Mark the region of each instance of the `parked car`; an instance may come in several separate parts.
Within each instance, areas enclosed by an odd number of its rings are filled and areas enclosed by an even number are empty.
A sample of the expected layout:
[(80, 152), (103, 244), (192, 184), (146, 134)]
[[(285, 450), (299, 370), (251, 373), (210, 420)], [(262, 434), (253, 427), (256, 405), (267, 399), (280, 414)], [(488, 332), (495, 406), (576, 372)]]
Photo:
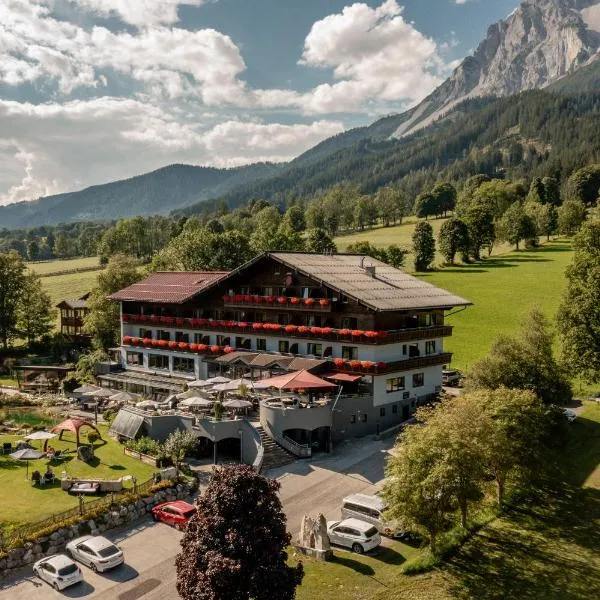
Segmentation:
[(458, 386), (462, 378), (461, 373), (457, 370), (444, 369), (442, 372), (442, 385), (451, 387)]
[(45, 581), (58, 591), (83, 581), (83, 576), (81, 571), (71, 558), (63, 554), (56, 554), (42, 559), (33, 564), (33, 574)]
[(124, 563), (124, 558), (122, 550), (109, 540), (101, 536), (83, 536), (69, 542), (66, 547), (67, 552), (70, 557), (88, 566), (95, 572), (103, 572)]
[(152, 509), (152, 515), (155, 521), (162, 521), (174, 527), (179, 530), (184, 530), (190, 520), (196, 512), (196, 508), (192, 505), (183, 501), (172, 501), (159, 504)]
[(331, 544), (334, 544), (350, 548), (354, 552), (360, 554), (372, 550), (381, 544), (381, 537), (376, 527), (369, 523), (353, 518), (338, 521), (328, 522), (327, 529)]
[(382, 498), (377, 495), (371, 495), (356, 493), (346, 497), (342, 501), (341, 515), (343, 519), (354, 518), (371, 524), (375, 526), (380, 534), (397, 539), (407, 539), (413, 536), (411, 533), (401, 529), (394, 523), (386, 520), (383, 516), (386, 507)]

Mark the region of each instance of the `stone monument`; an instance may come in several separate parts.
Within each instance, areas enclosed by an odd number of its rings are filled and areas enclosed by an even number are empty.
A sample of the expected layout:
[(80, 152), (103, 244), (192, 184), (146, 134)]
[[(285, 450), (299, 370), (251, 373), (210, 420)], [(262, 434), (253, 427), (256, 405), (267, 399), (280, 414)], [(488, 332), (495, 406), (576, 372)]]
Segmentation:
[(315, 517), (304, 515), (301, 526), (299, 542), (296, 547), (301, 553), (319, 560), (330, 560), (333, 555), (327, 530), (327, 523), (323, 514), (320, 514)]

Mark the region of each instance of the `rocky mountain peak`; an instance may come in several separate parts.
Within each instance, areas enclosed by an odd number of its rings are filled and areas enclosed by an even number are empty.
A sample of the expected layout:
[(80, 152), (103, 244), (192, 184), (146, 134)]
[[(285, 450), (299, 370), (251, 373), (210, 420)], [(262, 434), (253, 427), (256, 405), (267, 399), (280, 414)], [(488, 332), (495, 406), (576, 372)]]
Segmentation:
[(598, 58), (600, 46), (600, 0), (526, 0), (504, 19), (490, 26), (486, 36), (471, 57), (466, 58), (446, 81), (412, 111), (411, 118), (401, 125), (394, 135), (399, 137), (409, 134), (431, 123), (442, 116), (458, 103), (468, 98), (482, 96), (506, 96), (528, 90), (542, 88)]

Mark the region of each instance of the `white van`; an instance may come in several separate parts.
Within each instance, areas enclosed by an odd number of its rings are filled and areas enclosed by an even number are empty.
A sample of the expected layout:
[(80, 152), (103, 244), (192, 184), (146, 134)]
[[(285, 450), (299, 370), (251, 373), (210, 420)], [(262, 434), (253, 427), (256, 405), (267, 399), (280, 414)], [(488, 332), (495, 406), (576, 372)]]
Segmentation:
[(379, 496), (358, 493), (345, 497), (342, 501), (342, 506), (341, 511), (342, 519), (353, 518), (369, 523), (377, 527), (378, 531), (387, 536), (392, 536), (396, 533), (394, 528), (384, 522), (382, 515), (386, 507), (382, 499)]

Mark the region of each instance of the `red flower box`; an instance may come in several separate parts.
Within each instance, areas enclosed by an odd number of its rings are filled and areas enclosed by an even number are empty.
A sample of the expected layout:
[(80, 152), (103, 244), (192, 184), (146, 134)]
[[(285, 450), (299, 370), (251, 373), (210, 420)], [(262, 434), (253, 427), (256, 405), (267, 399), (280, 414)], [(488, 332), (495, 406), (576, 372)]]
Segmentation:
[(301, 299), (297, 297), (292, 297), (290, 300), (291, 304), (294, 305), (298, 305), (301, 303)]
[(383, 339), (387, 338), (388, 334), (388, 332), (386, 331), (379, 331), (378, 333), (378, 337), (382, 339)]
[(280, 324), (274, 323), (276, 324), (271, 324), (270, 329), (277, 332), (282, 330), (282, 326)]
[(319, 302), (319, 304), (323, 307), (329, 306), (330, 304), (330, 300), (328, 299), (320, 299)]
[(221, 347), (217, 345), (214, 345), (210, 347), (210, 351), (215, 354), (220, 353), (221, 351)]
[(178, 342), (174, 341), (169, 341), (168, 343), (168, 347), (171, 349), (177, 349), (178, 345)]
[(176, 322), (177, 326), (183, 326), (185, 323), (185, 319), (183, 318), (176, 318)]
[(298, 327), (298, 333), (302, 334), (306, 334), (310, 332), (310, 328), (305, 326), (302, 326)]
[(295, 333), (298, 331), (298, 327), (295, 325), (290, 325), (292, 324), (285, 326), (285, 331), (290, 334)]
[(364, 334), (364, 336), (371, 339), (376, 338), (378, 337), (378, 333), (375, 331), (366, 331)]
[(199, 351), (198, 350), (198, 344), (192, 343), (188, 345), (190, 346), (189, 347), (190, 351), (195, 352)]
[(208, 346), (205, 344), (199, 344), (197, 348), (197, 351), (200, 353), (206, 353), (208, 350)]
[(349, 336), (352, 334), (351, 330), (347, 329), (340, 329), (338, 332), (340, 336)]
[(361, 361), (357, 360), (351, 360), (349, 363), (350, 367), (354, 370), (360, 369), (362, 366), (362, 365)]
[(324, 335), (328, 336), (333, 334), (334, 330), (330, 327), (324, 327), (326, 328), (322, 328), (321, 331), (322, 335)]
[(218, 327), (219, 325), (219, 321), (211, 319), (208, 323), (211, 327)]
[(154, 315), (150, 317), (150, 319), (151, 323), (158, 324), (161, 320), (159, 316)]
[(273, 296), (268, 296), (264, 298), (265, 302), (268, 303), (272, 304), (275, 300), (275, 297)]
[(133, 339), (129, 336), (124, 336), (122, 340), (124, 345), (129, 345), (131, 343), (131, 339)]
[(287, 304), (288, 300), (287, 297), (284, 297), (282, 296), (277, 298), (277, 302), (281, 305)]
[(166, 340), (159, 340), (158, 342), (158, 346), (161, 348), (167, 348), (169, 344), (170, 343)]
[(253, 297), (253, 299), (254, 303), (259, 304), (263, 303), (263, 298), (260, 296), (257, 295)]
[(322, 335), (322, 328), (318, 327), (312, 327), (310, 330), (311, 334), (317, 336)]
[(152, 340), (152, 346), (155, 347), (160, 347), (160, 340)]
[(378, 369), (385, 369), (387, 365), (387, 363), (383, 361), (379, 361), (376, 366), (377, 366)]
[(188, 350), (189, 348), (189, 343), (184, 342), (180, 342), (178, 345), (178, 348), (181, 350)]
[(229, 354), (234, 352), (235, 350), (234, 348), (230, 346), (226, 346), (224, 349), (224, 353)]
[(352, 330), (351, 333), (352, 337), (360, 337), (364, 335), (364, 331), (360, 330)]
[(231, 296), (229, 295), (224, 295), (223, 298), (224, 303), (229, 303), (231, 298)]
[(263, 329), (263, 324), (259, 323), (253, 323), (252, 328), (254, 330), (259, 331)]
[(140, 340), (140, 338), (138, 337), (131, 337), (130, 341), (131, 345), (135, 345), (139, 344)]
[(246, 322), (238, 322), (237, 325), (238, 327), (243, 329), (248, 327), (248, 323)]
[(143, 342), (144, 346), (150, 346), (152, 343), (152, 339), (150, 338), (143, 338)]
[(338, 367), (340, 368), (343, 367), (345, 362), (344, 359), (340, 358), (335, 358), (334, 360), (334, 364)]
[(204, 318), (199, 318), (201, 319), (197, 319), (197, 325), (200, 326), (204, 326), (208, 324), (208, 320)]
[(122, 317), (122, 321), (125, 323), (129, 323), (130, 321), (130, 316), (127, 314), (123, 314)]
[(376, 363), (375, 363), (371, 361), (361, 361), (361, 364), (364, 369), (368, 370), (374, 367)]
[(315, 299), (313, 298), (307, 298), (304, 300), (304, 304), (307, 306), (313, 306), (315, 303)]
[(251, 303), (253, 300), (253, 296), (249, 295), (244, 295), (243, 298), (244, 302), (249, 303)]

